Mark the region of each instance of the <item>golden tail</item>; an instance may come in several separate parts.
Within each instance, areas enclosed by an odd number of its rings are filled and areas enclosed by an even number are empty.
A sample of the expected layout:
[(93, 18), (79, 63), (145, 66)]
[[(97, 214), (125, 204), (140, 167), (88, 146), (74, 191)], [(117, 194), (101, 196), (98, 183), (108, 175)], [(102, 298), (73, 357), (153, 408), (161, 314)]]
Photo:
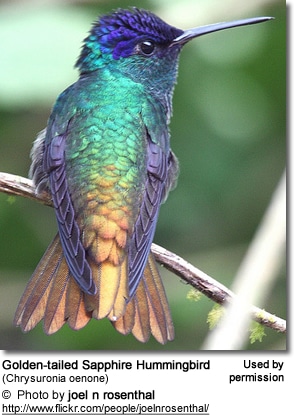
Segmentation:
[(31, 278), (19, 303), (14, 320), (14, 324), (21, 327), (24, 332), (31, 331), (43, 318), (44, 322), (44, 330), (47, 334), (51, 334), (59, 330), (67, 320), (70, 327), (77, 330), (85, 326), (91, 317), (91, 313), (86, 311), (83, 294), (69, 273), (68, 267), (64, 258), (58, 234), (45, 253)]
[(136, 292), (132, 300), (128, 303), (125, 314), (118, 320), (112, 323), (117, 330), (123, 334), (127, 334), (131, 332), (140, 342), (147, 342), (151, 333), (157, 341), (163, 344), (174, 339), (174, 329), (169, 307), (164, 288), (153, 254), (150, 252), (143, 276), (139, 284)]
[(169, 308), (164, 289), (153, 255), (150, 253), (143, 277), (134, 296), (131, 301), (127, 302), (128, 297), (127, 278), (127, 258), (118, 267), (106, 262), (100, 265), (89, 262), (92, 269), (93, 278), (98, 290), (95, 296), (86, 295), (81, 290), (70, 273), (64, 257), (58, 234), (45, 253), (31, 278), (19, 303), (14, 320), (14, 324), (21, 327), (24, 332), (30, 331), (43, 319), (45, 334), (52, 334), (57, 331), (67, 322), (72, 329), (78, 330), (84, 327), (92, 317), (98, 319), (107, 317), (118, 331), (123, 334), (132, 333), (140, 342), (147, 342), (151, 333), (161, 344), (174, 339), (174, 331)]

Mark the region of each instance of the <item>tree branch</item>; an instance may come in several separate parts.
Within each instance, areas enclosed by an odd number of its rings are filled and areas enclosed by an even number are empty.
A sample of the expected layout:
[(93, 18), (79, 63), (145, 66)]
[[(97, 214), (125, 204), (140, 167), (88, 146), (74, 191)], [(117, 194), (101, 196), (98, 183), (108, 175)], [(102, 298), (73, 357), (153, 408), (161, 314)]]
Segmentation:
[(46, 205), (53, 207), (53, 205), (49, 195), (45, 195), (40, 196), (35, 194), (34, 186), (32, 180), (19, 176), (7, 173), (0, 172), (0, 192), (7, 193), (5, 194), (20, 196), (34, 200)]
[[(158, 263), (162, 264), (164, 267), (180, 277), (180, 278), (212, 300), (217, 303), (223, 305), (226, 303), (230, 303), (232, 299), (239, 299), (236, 295), (226, 287), (202, 271), (175, 254), (153, 243), (152, 246), (152, 250)], [(254, 306), (249, 306), (249, 308), (252, 319), (261, 324), (282, 333), (286, 333), (286, 321), (266, 311)]]
[[(153, 243), (152, 246), (152, 252), (154, 253), (156, 260), (166, 268), (216, 303), (221, 304), (230, 303), (232, 299), (237, 299), (234, 293), (214, 279), (175, 254)], [(48, 206), (53, 206), (48, 194), (36, 196), (32, 181), (23, 177), (0, 172), (0, 191), (7, 194), (20, 196), (37, 201)], [(286, 333), (286, 321), (266, 311), (254, 306), (249, 306), (252, 319), (267, 327), (279, 332)]]

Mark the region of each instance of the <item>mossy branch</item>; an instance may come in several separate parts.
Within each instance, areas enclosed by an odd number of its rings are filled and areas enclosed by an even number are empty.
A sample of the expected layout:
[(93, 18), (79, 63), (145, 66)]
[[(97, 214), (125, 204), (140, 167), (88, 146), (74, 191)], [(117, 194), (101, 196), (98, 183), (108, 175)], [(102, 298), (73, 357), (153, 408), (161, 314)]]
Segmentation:
[[(155, 244), (152, 244), (152, 249), (157, 261), (174, 274), (215, 302), (223, 305), (237, 299), (236, 295), (226, 287), (207, 274), (192, 265), (177, 255)], [(48, 195), (36, 196), (32, 181), (23, 177), (0, 172), (0, 191), (11, 195), (22, 196), (52, 207), (52, 203)], [(254, 306), (249, 306), (252, 319), (261, 324), (279, 332), (286, 333), (286, 321), (266, 311)]]

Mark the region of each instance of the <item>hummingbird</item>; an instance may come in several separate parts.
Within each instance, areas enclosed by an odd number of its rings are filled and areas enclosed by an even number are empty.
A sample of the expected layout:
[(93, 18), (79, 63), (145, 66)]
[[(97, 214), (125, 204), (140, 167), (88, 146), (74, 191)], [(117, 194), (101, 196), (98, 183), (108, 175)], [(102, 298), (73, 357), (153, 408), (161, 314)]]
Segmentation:
[(174, 328), (166, 294), (151, 248), (160, 207), (176, 184), (179, 169), (177, 159), (170, 147), (169, 125), (172, 112), (172, 96), (177, 77), (179, 56), (182, 49), (189, 41), (206, 34), (234, 27), (254, 24), (266, 21), (271, 17), (258, 17), (182, 30), (168, 24), (151, 12), (136, 8), (120, 9), (97, 19), (84, 42), (76, 66), (79, 71), (79, 79), (61, 93), (53, 108), (45, 130), (39, 132), (32, 149), (30, 174), (37, 194), (48, 193), (53, 201), (59, 231), (37, 266), (20, 300), (13, 322), (25, 332), (33, 329), (42, 319), (44, 332), (51, 335), (67, 323), (74, 331), (82, 328), (92, 319), (108, 318), (117, 331), (125, 335), (131, 333), (141, 342), (147, 342), (151, 335), (161, 344), (174, 339)]

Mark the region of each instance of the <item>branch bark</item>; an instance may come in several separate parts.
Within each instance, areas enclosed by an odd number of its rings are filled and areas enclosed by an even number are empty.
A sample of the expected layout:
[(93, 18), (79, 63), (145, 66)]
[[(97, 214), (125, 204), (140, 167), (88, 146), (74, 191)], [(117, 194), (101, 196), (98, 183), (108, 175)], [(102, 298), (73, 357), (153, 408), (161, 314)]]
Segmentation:
[[(216, 303), (223, 305), (232, 301), (232, 299), (237, 299), (236, 295), (226, 287), (214, 279), (175, 254), (153, 243), (152, 250), (158, 263), (163, 265), (167, 269), (178, 276), (187, 283), (202, 293)], [(52, 203), (49, 196), (45, 194), (38, 197), (35, 193), (32, 181), (23, 177), (0, 172), (0, 191), (7, 194), (25, 197), (46, 205), (52, 207)], [(251, 318), (261, 324), (279, 332), (286, 333), (286, 321), (266, 311), (254, 306), (248, 306), (250, 310)]]

